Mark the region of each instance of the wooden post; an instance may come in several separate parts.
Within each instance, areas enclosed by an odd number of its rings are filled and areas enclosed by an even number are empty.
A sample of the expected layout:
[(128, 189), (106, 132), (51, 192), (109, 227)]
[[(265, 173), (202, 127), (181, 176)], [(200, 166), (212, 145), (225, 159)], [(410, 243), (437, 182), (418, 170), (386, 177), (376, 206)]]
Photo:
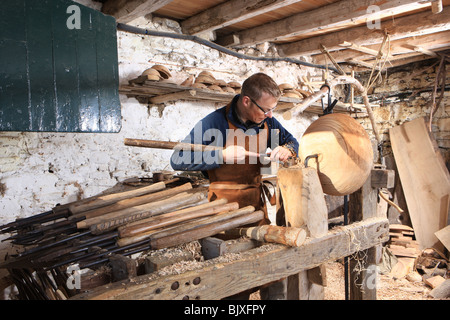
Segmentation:
[[(311, 238), (318, 238), (325, 235), (328, 230), (328, 212), (323, 191), (316, 169), (312, 167), (306, 168), (292, 168), (280, 169), (278, 173), (278, 181), (283, 200), (283, 204), (285, 209), (286, 225), (293, 227), (306, 227)], [(289, 276), (287, 280), (287, 293), (286, 298), (289, 300), (322, 300), (324, 297), (324, 289), (323, 285), (326, 281), (317, 281), (317, 277), (325, 277), (325, 268), (319, 266), (310, 270), (306, 270), (294, 275)]]
[[(377, 270), (376, 265), (380, 262), (382, 245), (378, 245), (371, 248), (357, 252), (350, 258), (350, 274), (349, 278), (350, 300), (376, 300), (377, 274)], [(392, 175), (391, 171), (385, 174), (379, 171), (389, 171), (388, 170), (372, 170), (371, 175), (360, 189), (349, 196), (349, 222), (352, 223), (370, 218), (377, 217), (377, 202), (379, 182), (376, 188), (371, 185), (375, 181), (381, 181), (376, 177)], [(385, 183), (388, 184), (388, 178)]]
[(122, 280), (137, 276), (136, 262), (132, 259), (128, 257), (125, 257), (121, 255), (112, 255), (109, 259), (112, 271), (112, 280), (113, 282)]

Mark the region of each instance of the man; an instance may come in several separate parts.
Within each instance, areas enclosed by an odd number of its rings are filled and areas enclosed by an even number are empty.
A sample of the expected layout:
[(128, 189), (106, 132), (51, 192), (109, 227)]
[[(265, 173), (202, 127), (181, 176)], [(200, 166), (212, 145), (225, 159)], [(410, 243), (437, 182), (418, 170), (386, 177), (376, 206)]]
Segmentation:
[(229, 104), (211, 113), (197, 123), (183, 142), (221, 147), (221, 150), (199, 151), (182, 150), (174, 152), (171, 158), (172, 169), (179, 171), (203, 171), (208, 177), (210, 181), (208, 198), (211, 202), (216, 199), (225, 198), (230, 202), (238, 201), (240, 208), (251, 204), (258, 210), (264, 210), (266, 217), (260, 224), (270, 224), (268, 217), (263, 194), (261, 168), (268, 161), (264, 161), (267, 147), (271, 148), (270, 161), (286, 161), (290, 157), (296, 157), (298, 152), (298, 142), (273, 116), (273, 112), (276, 108), (281, 94), (279, 87), (273, 79), (264, 73), (257, 73), (245, 80), (242, 86), (240, 94), (235, 96)]

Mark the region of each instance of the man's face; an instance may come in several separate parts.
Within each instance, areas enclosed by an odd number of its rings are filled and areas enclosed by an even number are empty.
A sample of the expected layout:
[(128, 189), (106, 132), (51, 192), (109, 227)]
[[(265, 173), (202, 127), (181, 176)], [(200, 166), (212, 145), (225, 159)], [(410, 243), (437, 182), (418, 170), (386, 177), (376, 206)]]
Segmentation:
[(253, 99), (253, 97), (244, 96), (243, 100), (246, 111), (246, 118), (249, 120), (259, 124), (267, 118), (272, 118), (273, 114), (273, 110), (277, 107), (278, 99), (265, 92), (263, 92), (261, 96), (258, 100)]

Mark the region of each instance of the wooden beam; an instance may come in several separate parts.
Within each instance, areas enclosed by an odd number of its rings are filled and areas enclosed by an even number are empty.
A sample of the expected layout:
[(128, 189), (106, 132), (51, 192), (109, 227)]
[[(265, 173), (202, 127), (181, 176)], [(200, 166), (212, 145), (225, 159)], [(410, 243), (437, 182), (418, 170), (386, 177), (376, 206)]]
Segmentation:
[(302, 0), (231, 0), (220, 4), (210, 9), (208, 9), (181, 22), (181, 26), (184, 34), (196, 35), (200, 33), (211, 31), (228, 26), (253, 17), (300, 1)]
[[(357, 45), (353, 43), (345, 41), (343, 44), (339, 45), (343, 47), (343, 48), (350, 49), (364, 53), (371, 55), (376, 57), (379, 53), (379, 50), (372, 49), (367, 47)], [(384, 56), (385, 56), (385, 54), (381, 55)]]
[(391, 41), (414, 36), (419, 36), (439, 32), (450, 29), (450, 6), (446, 6), (441, 13), (436, 15), (428, 11), (402, 17), (393, 20), (391, 19), (381, 23), (381, 29), (368, 29), (366, 25), (335, 32), (330, 34), (314, 37), (286, 44), (276, 45), (280, 55), (286, 57), (304, 55), (312, 55), (320, 53), (320, 44), (325, 45), (330, 51), (342, 49), (340, 45), (350, 40), (357, 45), (372, 45), (382, 43), (386, 31), (388, 32)]
[(370, 69), (374, 68), (375, 70), (380, 71), (381, 69), (380, 67), (376, 66), (374, 67), (373, 63), (369, 63), (361, 60), (355, 59), (350, 59), (346, 61), (346, 62), (353, 65), (364, 67)]
[(111, 0), (107, 0), (103, 5), (102, 12), (108, 15), (114, 16), (119, 23), (127, 23), (139, 17), (141, 17), (151, 13), (163, 7), (174, 0)]
[(249, 29), (241, 31), (237, 33), (240, 39), (240, 46), (246, 46), (261, 43), (266, 41), (281, 40), (292, 37), (313, 32), (322, 31), (331, 28), (346, 26), (354, 26), (358, 23), (364, 23), (369, 19), (374, 19), (379, 16), (388, 16), (425, 7), (431, 5), (420, 1), (406, 0), (388, 0), (377, 3), (379, 11), (375, 13), (366, 9), (375, 2), (371, 0), (342, 0), (319, 8), (304, 12), (299, 13), (280, 20)]
[[(410, 53), (412, 51), (404, 46), (420, 46), (429, 50), (439, 50), (444, 47), (450, 46), (450, 30), (446, 31), (420, 36), (413, 36), (413, 37), (390, 41), (390, 55), (389, 60), (398, 59), (397, 55)], [(363, 60), (371, 59), (374, 55), (371, 53), (375, 52), (375, 57), (378, 52), (379, 44), (376, 44), (368, 46), (358, 46), (359, 48), (363, 48), (368, 50), (365, 54), (360, 50), (356, 49), (355, 44), (351, 42), (352, 46), (346, 46), (346, 50), (333, 51), (332, 54), (336, 62), (341, 63), (352, 59)], [(323, 54), (313, 55), (313, 62), (317, 64), (325, 64), (327, 61)], [(345, 45), (347, 41), (346, 41), (341, 45)]]
[(413, 51), (423, 54), (428, 55), (432, 57), (437, 57), (437, 55), (436, 53), (421, 46), (411, 45), (405, 45), (405, 47)]
[[(389, 224), (387, 219), (381, 218), (373, 218), (367, 220), (331, 230), (323, 237), (307, 240), (301, 247), (295, 248), (272, 244), (240, 253), (239, 259), (226, 262), (220, 262), (219, 258), (208, 260), (199, 264), (197, 269), (178, 274), (156, 277), (152, 275), (143, 275), (134, 278), (130, 281), (113, 283), (84, 292), (71, 298), (75, 300), (111, 299), (124, 299), (141, 300), (156, 299), (160, 300), (185, 299), (221, 299), (251, 288), (257, 287), (318, 266), (327, 261), (334, 260), (374, 246), (389, 240)], [(174, 282), (181, 285), (173, 286)]]

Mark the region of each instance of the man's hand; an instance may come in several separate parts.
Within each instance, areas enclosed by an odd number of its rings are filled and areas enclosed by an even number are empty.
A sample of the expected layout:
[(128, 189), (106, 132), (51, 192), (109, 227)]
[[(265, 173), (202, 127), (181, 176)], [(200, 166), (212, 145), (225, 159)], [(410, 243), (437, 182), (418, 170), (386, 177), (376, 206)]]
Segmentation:
[(240, 146), (230, 146), (222, 150), (223, 162), (229, 164), (241, 163), (245, 163), (245, 158), (248, 157), (254, 157), (258, 158), (259, 154), (257, 153), (246, 151), (244, 147)]
[(284, 162), (285, 161), (292, 155), (290, 150), (282, 146), (279, 146), (275, 148), (270, 154), (271, 161), (280, 161)]

